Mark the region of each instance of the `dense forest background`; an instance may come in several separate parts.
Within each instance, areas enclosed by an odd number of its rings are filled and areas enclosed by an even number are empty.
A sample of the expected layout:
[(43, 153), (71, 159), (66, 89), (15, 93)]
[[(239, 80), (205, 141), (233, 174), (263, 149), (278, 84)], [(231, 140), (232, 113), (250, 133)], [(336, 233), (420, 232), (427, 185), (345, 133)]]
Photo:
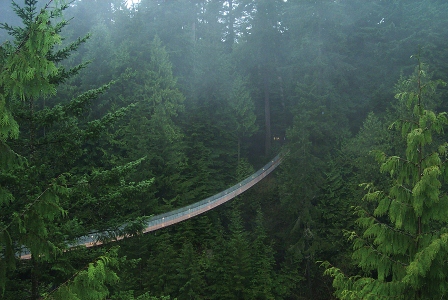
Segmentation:
[[(0, 1), (2, 76), (0, 106), (1, 173), (0, 178), (0, 275), (3, 299), (242, 299), (334, 299), (333, 277), (324, 274), (323, 260), (349, 275), (370, 272), (352, 261), (352, 241), (343, 234), (360, 229), (353, 207), (375, 208), (363, 199), (365, 192), (360, 183), (372, 183), (385, 190), (391, 183), (388, 172), (383, 173), (370, 150), (379, 150), (389, 155), (407, 153), (401, 135), (388, 127), (396, 119), (407, 119), (410, 114), (400, 96), (409, 80), (448, 80), (448, 3), (444, 0), (327, 0), (317, 1), (295, 0), (143, 0), (133, 5), (121, 0), (75, 0), (66, 5), (57, 1)], [(206, 214), (153, 233), (138, 235), (145, 217), (165, 212), (206, 198), (245, 178), (282, 150), (289, 150), (281, 166), (270, 176), (240, 197)], [(88, 233), (110, 229), (137, 235), (132, 238), (94, 248), (65, 251), (65, 242)], [(448, 111), (447, 89), (442, 84), (426, 97), (425, 107), (436, 112)], [(39, 66), (41, 75), (17, 75), (12, 67), (25, 61)], [(22, 244), (32, 251), (32, 260), (18, 260), (13, 258)], [(20, 50), (36, 53), (44, 48), (47, 65)], [(434, 141), (446, 141), (443, 131)], [(446, 229), (446, 219), (435, 222)], [(446, 183), (441, 182), (439, 189), (446, 193)], [(40, 19), (41, 8), (50, 13)], [(446, 266), (446, 258), (439, 263)]]

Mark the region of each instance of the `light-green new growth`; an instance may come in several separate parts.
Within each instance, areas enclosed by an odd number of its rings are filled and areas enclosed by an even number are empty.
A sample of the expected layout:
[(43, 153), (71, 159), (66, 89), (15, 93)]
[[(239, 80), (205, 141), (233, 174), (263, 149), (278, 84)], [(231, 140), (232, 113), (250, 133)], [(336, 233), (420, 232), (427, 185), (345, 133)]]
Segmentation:
[(348, 236), (354, 242), (352, 258), (361, 269), (359, 276), (348, 276), (339, 269), (325, 262), (326, 274), (332, 276), (336, 296), (341, 299), (441, 299), (448, 291), (448, 269), (446, 265), (448, 254), (448, 197), (446, 193), (446, 185), (448, 177), (447, 158), (448, 143), (444, 142), (443, 130), (447, 123), (447, 116), (445, 112), (437, 114), (424, 108), (435, 94), (437, 87), (446, 84), (440, 81), (430, 81), (424, 65), (418, 57), (418, 65), (414, 75), (407, 79), (401, 80), (397, 86), (398, 92), (395, 97), (405, 109), (402, 118), (393, 123), (390, 128), (401, 132), (405, 146), (404, 155), (389, 156), (381, 152), (375, 152), (375, 156), (381, 164), (381, 172), (389, 174), (391, 178), (391, 186), (389, 190), (378, 190), (370, 184), (363, 185), (367, 191), (364, 200), (372, 203), (375, 208), (372, 213), (364, 207), (356, 207), (358, 217), (357, 224), (363, 229), (363, 233), (349, 232)]

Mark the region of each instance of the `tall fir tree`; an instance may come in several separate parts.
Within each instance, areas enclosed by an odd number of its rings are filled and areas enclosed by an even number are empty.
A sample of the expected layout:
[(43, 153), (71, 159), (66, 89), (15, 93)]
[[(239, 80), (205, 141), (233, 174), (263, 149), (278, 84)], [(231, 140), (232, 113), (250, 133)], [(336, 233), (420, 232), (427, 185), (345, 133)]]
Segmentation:
[[(0, 100), (1, 116), (2, 121), (0, 125), (2, 152), (2, 172), (0, 190), (0, 206), (2, 210), (0, 225), (0, 249), (2, 253), (0, 260), (0, 282), (3, 292), (5, 287), (7, 270), (14, 269), (15, 244), (24, 245), (34, 253), (49, 256), (50, 250), (55, 248), (53, 244), (44, 242), (48, 234), (47, 222), (52, 221), (64, 211), (60, 205), (58, 196), (64, 189), (56, 179), (45, 184), (42, 190), (28, 190), (29, 194), (25, 205), (18, 209), (15, 203), (18, 197), (14, 194), (15, 186), (18, 182), (17, 174), (27, 168), (27, 161), (21, 156), (12, 150), (6, 143), (8, 138), (18, 138), (19, 128), (13, 111), (14, 101), (25, 103), (32, 109), (36, 98), (55, 94), (55, 87), (51, 80), (59, 74), (56, 65), (49, 58), (52, 48), (61, 41), (57, 28), (51, 25), (50, 21), (52, 16), (46, 7), (39, 12), (36, 11), (36, 1), (27, 0), (23, 9), (13, 2), (14, 9), (25, 25), (25, 28), (15, 28), (3, 23), (0, 27), (5, 30), (16, 39), (13, 43), (7, 42), (1, 46)], [(34, 135), (30, 134), (30, 152), (34, 152)], [(53, 11), (53, 16), (58, 14), (61, 10), (57, 9)], [(22, 164), (17, 163), (16, 157), (21, 157)], [(33, 294), (36, 288), (33, 283)]]
[(244, 229), (239, 206), (234, 204), (231, 212), (228, 238), (224, 235), (217, 236), (214, 250), (211, 259), (210, 266), (209, 279), (211, 283), (208, 287), (208, 293), (212, 295), (212, 299), (249, 299), (250, 291), (251, 266), (250, 255), (250, 247), (248, 237), (248, 232)]
[[(117, 131), (122, 141), (125, 152), (123, 156), (123, 161), (134, 160), (146, 156), (146, 160), (140, 169), (140, 174), (143, 178), (156, 176), (154, 186), (156, 190), (156, 196), (162, 201), (160, 207), (166, 211), (172, 207), (171, 202), (177, 200), (179, 194), (187, 193), (186, 186), (180, 186), (182, 172), (186, 165), (184, 149), (184, 135), (177, 121), (177, 117), (184, 109), (184, 97), (177, 87), (177, 81), (172, 72), (172, 66), (168, 54), (159, 37), (157, 35), (150, 45), (149, 52), (150, 60), (140, 76), (142, 82), (136, 87), (134, 95), (136, 104), (128, 121), (123, 130)], [(168, 206), (163, 207), (164, 203)]]
[(387, 155), (381, 151), (376, 152), (376, 157), (381, 163), (381, 171), (390, 174), (392, 184), (389, 190), (379, 190), (369, 183), (363, 186), (368, 190), (364, 199), (376, 207), (372, 212), (363, 207), (357, 207), (356, 211), (359, 217), (357, 222), (363, 229), (363, 233), (349, 232), (349, 238), (354, 242), (352, 258), (362, 270), (360, 275), (348, 277), (341, 270), (326, 263), (327, 269), (325, 273), (334, 277), (333, 284), (337, 298), (346, 299), (439, 299), (448, 292), (448, 270), (446, 266), (446, 258), (448, 254), (448, 196), (445, 191), (448, 178), (447, 157), (448, 143), (444, 142), (443, 131), (448, 123), (446, 112), (436, 113), (425, 108), (434, 96), (438, 85), (446, 85), (441, 81), (431, 81), (424, 65), (418, 56), (418, 65), (414, 74), (407, 79), (403, 79), (397, 86), (398, 90), (395, 98), (406, 107), (409, 112), (406, 117), (393, 123), (390, 127), (401, 132), (405, 146), (404, 155)]
[(278, 283), (275, 279), (273, 266), (275, 262), (274, 257), (274, 251), (268, 241), (266, 232), (263, 223), (263, 214), (260, 207), (258, 208), (255, 223), (256, 223), (254, 232), (255, 238), (251, 245), (252, 252), (251, 257), (251, 263), (252, 273), (248, 299), (275, 299), (274, 292), (275, 284)]
[(236, 75), (232, 84), (229, 97), (230, 119), (232, 123), (231, 125), (233, 133), (237, 142), (237, 153), (238, 163), (240, 163), (242, 142), (243, 138), (249, 137), (257, 131), (255, 109), (254, 103), (247, 88), (247, 83), (245, 79), (238, 75)]
[[(5, 299), (26, 297), (37, 299), (48, 291), (49, 286), (58, 284), (58, 276), (67, 272), (61, 263), (51, 271), (58, 273), (46, 282), (48, 268), (56, 265), (57, 258), (67, 246), (66, 240), (87, 234), (87, 230), (94, 228), (95, 213), (88, 215), (80, 213), (86, 203), (103, 207), (115, 199), (129, 197), (136, 191), (144, 191), (150, 185), (150, 181), (129, 182), (124, 178), (139, 161), (134, 162), (108, 170), (100, 167), (92, 171), (92, 161), (84, 147), (87, 142), (95, 140), (105, 128), (124, 115), (127, 109), (120, 109), (93, 120), (87, 120), (87, 110), (93, 100), (108, 89), (109, 83), (97, 89), (87, 91), (70, 99), (59, 98), (55, 88), (78, 73), (87, 64), (83, 63), (67, 69), (62, 63), (87, 40), (88, 36), (63, 45), (62, 30), (68, 23), (63, 17), (63, 11), (70, 6), (64, 1), (49, 1), (40, 8), (36, 0), (26, 0), (23, 7), (13, 2), (14, 10), (23, 22), (24, 27), (1, 24), (1, 28), (6, 30), (15, 40), (3, 44), (1, 48), (0, 98), (1, 116), (0, 130), (1, 134), (0, 219), (0, 283), (4, 292), (11, 287), (8, 283), (17, 282), (17, 273), (10, 272), (15, 268), (15, 256), (25, 248), (31, 253), (31, 262), (21, 262), (20, 274), (25, 278), (19, 284), (31, 284), (31, 289), (11, 290), (6, 291)], [(106, 271), (105, 264), (99, 264), (97, 273), (99, 277), (114, 273)], [(93, 284), (102, 290), (102, 295), (107, 294), (106, 281), (97, 281)]]

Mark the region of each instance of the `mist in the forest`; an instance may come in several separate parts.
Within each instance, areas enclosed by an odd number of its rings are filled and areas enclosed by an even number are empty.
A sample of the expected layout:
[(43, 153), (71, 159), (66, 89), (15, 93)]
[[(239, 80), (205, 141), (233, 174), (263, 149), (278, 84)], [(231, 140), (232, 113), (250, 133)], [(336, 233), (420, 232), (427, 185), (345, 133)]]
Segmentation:
[[(0, 152), (0, 293), (4, 299), (177, 299), (335, 299), (351, 292), (359, 298), (398, 295), (425, 297), (430, 292), (441, 299), (446, 288), (445, 260), (434, 261), (445, 254), (444, 246), (432, 253), (433, 246), (447, 244), (433, 232), (447, 232), (444, 209), (434, 208), (446, 201), (444, 114), (448, 106), (446, 87), (448, 76), (448, 2), (440, 0), (367, 1), (363, 0), (312, 1), (302, 0), (96, 0), (54, 1), (16, 0), (17, 7), (7, 0), (0, 2)], [(345, 284), (346, 279), (378, 283), (374, 285)], [(405, 202), (425, 194), (425, 205)], [(426, 266), (417, 258), (421, 255), (432, 259)], [(25, 248), (32, 260), (23, 260)], [(399, 209), (409, 209), (403, 218)], [(201, 214), (192, 213), (200, 206)], [(180, 219), (169, 224), (168, 218)]]

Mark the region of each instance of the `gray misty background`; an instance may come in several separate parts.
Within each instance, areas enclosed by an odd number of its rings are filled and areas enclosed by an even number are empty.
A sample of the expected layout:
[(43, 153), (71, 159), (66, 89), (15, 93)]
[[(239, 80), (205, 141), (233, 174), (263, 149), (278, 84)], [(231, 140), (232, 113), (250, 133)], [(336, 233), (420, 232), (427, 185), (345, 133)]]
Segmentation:
[[(57, 94), (21, 102), (11, 98), (7, 104), (20, 128), (19, 138), (5, 140), (5, 144), (27, 162), (27, 167), (5, 170), (0, 179), (0, 191), (4, 188), (14, 201), (1, 200), (1, 223), (14, 222), (11, 216), (22, 210), (52, 183), (64, 177), (57, 203), (68, 213), (46, 220), (37, 213), (29, 217), (46, 229), (37, 233), (20, 231), (19, 225), (11, 227), (11, 244), (17, 247), (31, 241), (54, 254), (49, 261), (18, 261), (13, 272), (5, 266), (5, 299), (35, 299), (59, 287), (96, 258), (106, 254), (112, 245), (59, 253), (49, 246), (64, 248), (64, 243), (93, 231), (120, 231), (125, 223), (127, 232), (134, 234), (141, 229), (145, 217), (170, 211), (212, 196), (247, 177), (281, 151), (289, 151), (282, 165), (271, 175), (249, 191), (211, 212), (159, 231), (118, 242), (113, 270), (120, 280), (105, 281), (107, 299), (334, 299), (333, 279), (325, 274), (318, 261), (327, 261), (350, 275), (365, 274), (352, 260), (352, 243), (343, 234), (360, 228), (352, 208), (360, 206), (372, 212), (375, 205), (361, 201), (366, 192), (358, 184), (369, 181), (385, 191), (390, 188), (390, 178), (379, 172), (379, 165), (369, 151), (380, 150), (389, 155), (403, 155), (405, 147), (401, 135), (387, 128), (393, 121), (411, 117), (405, 105), (393, 96), (405, 88), (405, 80), (414, 74), (420, 57), (426, 80), (448, 80), (448, 2), (444, 0), (318, 0), (143, 0), (135, 2), (114, 0), (75, 0), (51, 24), (68, 21), (60, 33), (64, 40), (53, 51), (62, 49), (79, 38), (90, 35), (63, 59), (52, 58), (62, 70), (77, 69), (53, 80), (57, 86)], [(442, 86), (426, 98), (425, 107), (438, 112), (448, 111), (447, 90)], [(0, 2), (0, 22), (13, 26), (24, 26), (7, 0)], [(0, 30), (1, 45), (19, 45), (6, 30)], [(47, 3), (27, 0), (25, 4), (38, 10)], [(443, 142), (447, 137), (442, 135), (433, 140)], [(22, 7), (25, 1), (15, 1)]]

